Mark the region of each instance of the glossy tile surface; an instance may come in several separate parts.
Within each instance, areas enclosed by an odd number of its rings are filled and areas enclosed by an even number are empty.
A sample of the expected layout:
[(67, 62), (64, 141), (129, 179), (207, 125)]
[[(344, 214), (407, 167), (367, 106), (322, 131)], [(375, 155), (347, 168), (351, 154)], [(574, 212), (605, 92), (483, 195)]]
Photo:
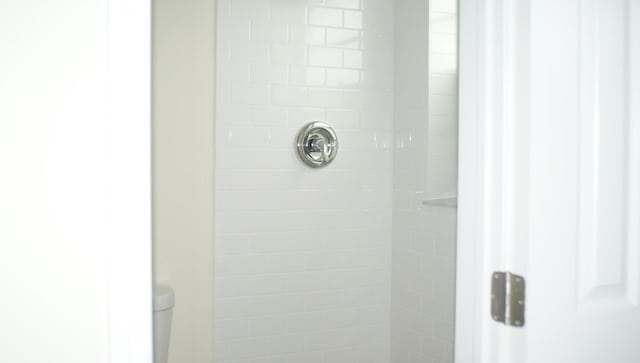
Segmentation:
[[(390, 288), (393, 138), (393, 55), (392, 2), (349, 0), (306, 1), (302, 0), (219, 0), (217, 127), (215, 301), (215, 362), (238, 363), (389, 362), (390, 320)], [(326, 122), (334, 128), (339, 138), (339, 151), (334, 163), (323, 169), (311, 169), (299, 160), (293, 145), (298, 128), (313, 120)]]
[[(219, 3), (216, 169), (215, 362), (232, 363), (445, 363), (453, 360), (453, 333), (455, 246), (455, 209), (422, 205), (423, 199), (456, 193), (457, 78), (455, 1), (432, 0), (430, 16), (428, 0), (379, 1), (366, 0), (224, 0)], [(338, 134), (340, 149), (334, 163), (323, 169), (310, 169), (298, 159), (293, 145), (297, 130), (309, 121), (327, 121)]]
[(453, 363), (456, 221), (456, 208), (423, 205), (427, 199), (456, 196), (457, 138), (457, 32), (455, 0), (405, 0), (395, 2), (395, 102), (394, 107), (395, 145), (394, 174), (391, 306), (391, 363)]

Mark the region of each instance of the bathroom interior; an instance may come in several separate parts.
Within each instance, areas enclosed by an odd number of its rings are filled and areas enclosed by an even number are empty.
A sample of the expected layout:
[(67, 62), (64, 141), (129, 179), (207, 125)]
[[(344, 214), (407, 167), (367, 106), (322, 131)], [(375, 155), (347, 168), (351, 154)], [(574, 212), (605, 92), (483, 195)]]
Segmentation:
[[(172, 312), (170, 338), (159, 350), (168, 350), (168, 363), (453, 363), (455, 294), (457, 159), (457, 0), (155, 0), (153, 6), (153, 189), (154, 281), (173, 288), (175, 305), (166, 290), (156, 289), (156, 294), (164, 294), (161, 308)], [(320, 156), (322, 167), (309, 167), (296, 151), (296, 135), (309, 122), (323, 122), (335, 132), (338, 147), (330, 146), (333, 160)]]

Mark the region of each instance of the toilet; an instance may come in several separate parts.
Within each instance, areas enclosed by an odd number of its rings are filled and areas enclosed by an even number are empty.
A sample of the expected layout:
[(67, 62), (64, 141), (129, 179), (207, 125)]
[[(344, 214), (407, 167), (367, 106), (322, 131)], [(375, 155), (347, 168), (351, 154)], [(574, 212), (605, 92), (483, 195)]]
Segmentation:
[(165, 285), (155, 285), (153, 291), (153, 322), (154, 344), (154, 363), (168, 363), (168, 358), (169, 344), (172, 321), (172, 310), (174, 306), (174, 293), (172, 287)]

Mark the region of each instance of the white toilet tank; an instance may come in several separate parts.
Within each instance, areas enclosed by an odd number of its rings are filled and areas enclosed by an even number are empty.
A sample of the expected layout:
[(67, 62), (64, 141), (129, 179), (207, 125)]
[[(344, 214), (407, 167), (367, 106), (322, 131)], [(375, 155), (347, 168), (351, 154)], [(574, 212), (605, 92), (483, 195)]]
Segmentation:
[(172, 321), (172, 311), (174, 304), (174, 293), (172, 287), (165, 285), (155, 285), (153, 291), (153, 305), (154, 359), (154, 363), (168, 363), (168, 358), (169, 344)]

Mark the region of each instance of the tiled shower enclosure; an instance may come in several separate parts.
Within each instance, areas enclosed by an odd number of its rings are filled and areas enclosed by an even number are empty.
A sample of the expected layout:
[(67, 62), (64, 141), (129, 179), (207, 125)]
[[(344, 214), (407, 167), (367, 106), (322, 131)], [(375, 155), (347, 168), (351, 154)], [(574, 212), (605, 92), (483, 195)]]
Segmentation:
[[(455, 231), (456, 153), (456, 1), (450, 0), (294, 0), (218, 0), (216, 161), (215, 332), (214, 353), (216, 363), (391, 363), (451, 362), (453, 358)], [(300, 162), (293, 146), (297, 131), (309, 121), (324, 121), (333, 127), (339, 137), (338, 157), (326, 168), (313, 169)]]

